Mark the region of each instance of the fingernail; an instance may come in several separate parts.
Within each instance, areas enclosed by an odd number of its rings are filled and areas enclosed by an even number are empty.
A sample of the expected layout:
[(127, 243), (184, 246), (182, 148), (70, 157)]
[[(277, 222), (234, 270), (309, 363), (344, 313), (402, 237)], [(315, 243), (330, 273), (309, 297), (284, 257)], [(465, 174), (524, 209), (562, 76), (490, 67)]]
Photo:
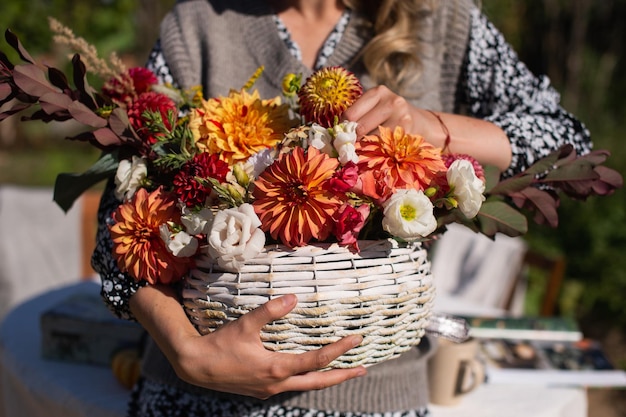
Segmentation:
[(351, 342), (352, 342), (352, 346), (355, 347), (359, 346), (363, 340), (363, 337), (360, 335), (355, 335), (354, 337), (353, 335)]
[(288, 294), (282, 297), (283, 304), (285, 307), (289, 307), (293, 305), (297, 300), (295, 295), (293, 294)]

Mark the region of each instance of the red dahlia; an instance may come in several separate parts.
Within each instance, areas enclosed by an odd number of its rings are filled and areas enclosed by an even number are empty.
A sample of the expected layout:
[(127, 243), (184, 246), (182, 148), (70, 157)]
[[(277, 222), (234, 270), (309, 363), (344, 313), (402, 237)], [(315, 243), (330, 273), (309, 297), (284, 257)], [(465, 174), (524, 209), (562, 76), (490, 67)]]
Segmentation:
[(173, 181), (175, 192), (180, 200), (189, 208), (203, 206), (212, 191), (211, 185), (208, 179), (212, 178), (221, 183), (224, 182), (229, 171), (229, 167), (227, 163), (219, 159), (217, 154), (202, 153), (197, 155), (191, 160), (186, 163), (176, 175)]

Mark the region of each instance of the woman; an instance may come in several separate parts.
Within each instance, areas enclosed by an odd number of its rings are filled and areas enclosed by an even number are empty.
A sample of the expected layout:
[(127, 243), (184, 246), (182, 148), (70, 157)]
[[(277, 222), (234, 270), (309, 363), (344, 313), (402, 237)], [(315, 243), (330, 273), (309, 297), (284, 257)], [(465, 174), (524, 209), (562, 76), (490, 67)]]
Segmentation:
[[(205, 97), (227, 93), (230, 88), (243, 85), (260, 64), (266, 69), (255, 85), (265, 97), (280, 95), (280, 82), (286, 73), (302, 73), (306, 76), (319, 67), (341, 65), (356, 73), (367, 91), (342, 117), (359, 123), (358, 135), (368, 134), (379, 126), (401, 125), (409, 132), (421, 134), (434, 145), (456, 153), (469, 153), (483, 163), (497, 166), (506, 177), (515, 174), (563, 144), (572, 143), (580, 154), (589, 151), (591, 144), (585, 127), (559, 106), (559, 97), (545, 78), (535, 78), (519, 60), (498, 32), (469, 0), (389, 0), (377, 1), (299, 0), (192, 0), (178, 2), (162, 23), (160, 41), (150, 57), (149, 67), (163, 80), (185, 87), (203, 84)], [(142, 379), (133, 392), (130, 415), (239, 416), (427, 416), (427, 400), (423, 355), (418, 348), (390, 361), (368, 368), (316, 371), (360, 342), (360, 337), (348, 337), (319, 350), (298, 355), (265, 351), (259, 339), (260, 327), (288, 313), (295, 306), (296, 298), (289, 295), (272, 301), (212, 334), (201, 337), (183, 312), (176, 287), (139, 284), (118, 271), (110, 254), (112, 248), (105, 221), (119, 203), (107, 192), (101, 206), (99, 240), (93, 261), (103, 280), (103, 296), (118, 316), (140, 321), (160, 349), (151, 344), (145, 355)]]

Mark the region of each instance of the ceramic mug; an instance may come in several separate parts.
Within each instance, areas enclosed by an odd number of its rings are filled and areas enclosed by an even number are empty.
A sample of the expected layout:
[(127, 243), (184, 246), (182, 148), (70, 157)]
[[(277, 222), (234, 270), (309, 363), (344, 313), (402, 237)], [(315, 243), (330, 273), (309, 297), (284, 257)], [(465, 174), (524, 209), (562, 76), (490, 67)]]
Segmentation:
[(478, 358), (478, 343), (476, 339), (471, 338), (466, 341), (457, 343), (444, 339), (439, 339), (437, 349), (428, 362), (429, 393), (430, 403), (437, 405), (457, 405), (463, 396), (478, 387), (485, 380), (485, 371), (483, 363)]

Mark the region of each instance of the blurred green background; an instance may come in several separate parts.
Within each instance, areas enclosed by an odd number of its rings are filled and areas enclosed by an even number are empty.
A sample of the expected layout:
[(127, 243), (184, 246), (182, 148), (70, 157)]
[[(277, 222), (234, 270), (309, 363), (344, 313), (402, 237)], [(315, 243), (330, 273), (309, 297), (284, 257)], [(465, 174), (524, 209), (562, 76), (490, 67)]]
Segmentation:
[[(618, 144), (626, 133), (625, 68), (626, 45), (622, 21), (626, 15), (626, 0), (483, 0), (481, 4), (484, 11), (504, 34), (533, 72), (548, 75), (562, 95), (563, 106), (587, 123), (597, 148), (606, 148), (613, 152), (608, 165), (623, 172), (626, 161), (625, 147)], [(625, 218), (626, 192), (621, 189), (611, 197), (590, 199), (584, 203), (564, 200), (560, 209), (560, 226), (556, 230), (534, 227), (526, 238), (532, 247), (548, 254), (565, 255), (567, 262), (566, 275), (559, 298), (558, 314), (575, 316), (592, 337), (615, 328), (626, 331), (626, 309), (623, 304), (626, 293), (626, 223)], [(175, 0), (3, 0), (0, 16), (0, 29), (11, 28), (20, 38), (30, 52), (55, 66), (63, 66), (65, 52), (54, 48), (46, 17), (53, 16), (95, 45), (104, 57), (115, 50), (130, 64), (143, 64), (157, 36), (158, 23)], [(58, 172), (79, 172), (90, 166), (99, 155), (91, 146), (63, 140), (67, 127), (7, 121), (0, 123), (0, 183), (51, 186)], [(531, 273), (527, 313), (537, 313), (542, 278)], [(6, 52), (14, 52), (2, 41), (0, 48)]]

